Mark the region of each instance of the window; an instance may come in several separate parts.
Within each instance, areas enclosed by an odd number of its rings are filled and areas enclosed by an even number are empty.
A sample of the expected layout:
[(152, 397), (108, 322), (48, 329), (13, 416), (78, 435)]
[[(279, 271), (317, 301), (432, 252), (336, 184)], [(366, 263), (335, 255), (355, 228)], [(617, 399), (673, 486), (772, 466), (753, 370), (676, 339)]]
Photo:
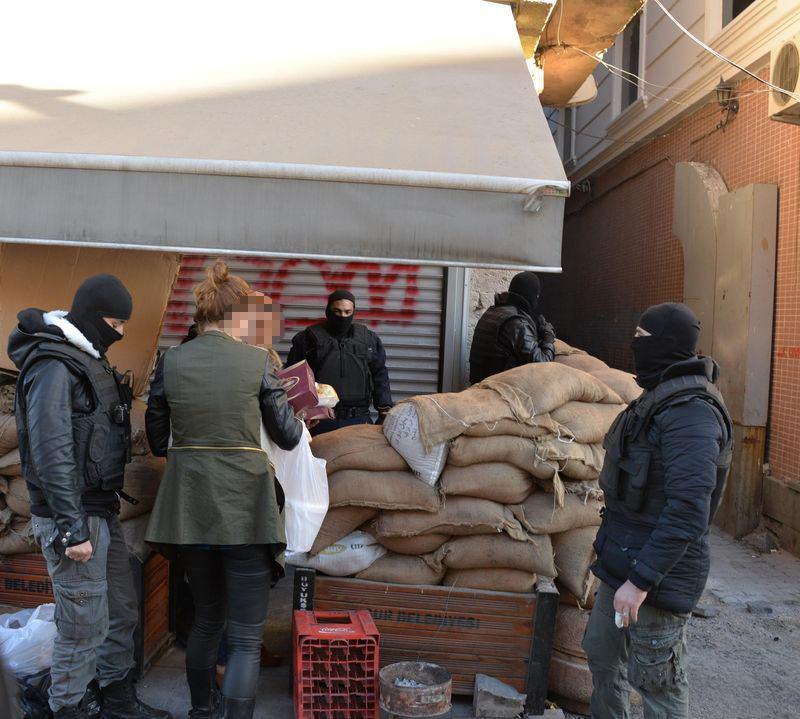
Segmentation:
[(728, 24), (737, 17), (757, 0), (723, 0), (723, 26)]
[[(629, 73), (640, 76), (640, 44), (641, 22), (641, 12), (629, 24), (623, 32), (622, 45), (622, 68)], [(625, 75), (626, 79), (621, 80), (622, 84), (622, 109), (627, 108), (638, 99), (639, 89), (638, 81), (631, 75)]]

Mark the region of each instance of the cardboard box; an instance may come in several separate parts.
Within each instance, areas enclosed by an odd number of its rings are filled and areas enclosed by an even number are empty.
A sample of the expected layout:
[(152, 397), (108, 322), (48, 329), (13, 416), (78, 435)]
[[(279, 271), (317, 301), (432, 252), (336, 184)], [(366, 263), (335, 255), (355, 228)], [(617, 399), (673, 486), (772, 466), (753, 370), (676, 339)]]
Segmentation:
[(100, 273), (114, 274), (122, 280), (133, 296), (133, 316), (126, 326), (124, 339), (113, 346), (109, 352), (109, 360), (121, 371), (131, 370), (134, 378), (134, 393), (139, 396), (146, 389), (155, 359), (160, 330), (173, 285), (177, 277), (180, 261), (180, 254), (150, 251), (81, 248), (26, 244), (0, 243), (0, 369), (15, 369), (6, 352), (8, 336), (16, 326), (16, 316), (20, 310), (31, 307), (47, 310), (69, 309), (75, 290), (89, 276)]
[(287, 393), (287, 398), (295, 413), (298, 414), (303, 411), (316, 407), (319, 401), (313, 372), (306, 361), (302, 361), (282, 369), (277, 373)]

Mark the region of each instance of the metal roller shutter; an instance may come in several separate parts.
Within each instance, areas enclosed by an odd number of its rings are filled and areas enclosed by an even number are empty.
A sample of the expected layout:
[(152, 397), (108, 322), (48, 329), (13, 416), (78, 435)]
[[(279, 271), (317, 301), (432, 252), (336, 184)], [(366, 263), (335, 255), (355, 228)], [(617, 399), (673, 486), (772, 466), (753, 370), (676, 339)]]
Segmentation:
[[(327, 295), (335, 289), (348, 289), (357, 297), (357, 320), (366, 324), (381, 337), (386, 349), (392, 390), (395, 401), (417, 394), (438, 392), (440, 387), (440, 362), (445, 270), (436, 267), (386, 263), (358, 262), (339, 263), (330, 261), (236, 257), (226, 259), (232, 272), (241, 276), (255, 289), (269, 295), (281, 305), (285, 323), (284, 335), (277, 348), (285, 361), (293, 334), (323, 318)], [(194, 311), (192, 288), (205, 277), (205, 269), (216, 257), (188, 255), (182, 259), (180, 272), (169, 303), (160, 341), (162, 349), (179, 343), (185, 335)]]

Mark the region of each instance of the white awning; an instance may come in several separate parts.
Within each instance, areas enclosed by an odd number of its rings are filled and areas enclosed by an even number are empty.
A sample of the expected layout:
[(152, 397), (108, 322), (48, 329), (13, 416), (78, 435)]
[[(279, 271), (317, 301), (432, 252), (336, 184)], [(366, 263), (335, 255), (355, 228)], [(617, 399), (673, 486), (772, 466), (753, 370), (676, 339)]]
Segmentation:
[(22, 3), (9, 10), (0, 61), (12, 83), (0, 87), (0, 240), (166, 249), (191, 252), (394, 260), (422, 264), (559, 268), (563, 204), (570, 188), (529, 76), (510, 8), (480, 0), (407, 0), (394, 4), (363, 0), (207, 3), (179, 1), (123, 5), (89, 1), (78, 6), (49, 2), (44, 23), (42, 3)]

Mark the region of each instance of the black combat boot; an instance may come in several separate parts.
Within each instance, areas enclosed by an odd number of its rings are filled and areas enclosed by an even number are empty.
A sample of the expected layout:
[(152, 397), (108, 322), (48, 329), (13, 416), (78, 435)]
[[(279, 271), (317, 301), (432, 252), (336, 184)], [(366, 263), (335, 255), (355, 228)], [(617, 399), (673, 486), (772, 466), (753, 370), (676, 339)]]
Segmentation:
[(187, 679), (192, 700), (192, 708), (189, 713), (189, 719), (222, 719), (221, 696), (216, 685), (216, 665), (208, 669), (187, 669)]
[(61, 708), (53, 714), (54, 719), (89, 719), (89, 716), (81, 704), (74, 706)]
[(101, 719), (173, 719), (171, 713), (151, 707), (139, 700), (135, 689), (132, 670), (125, 679), (113, 683), (101, 689), (102, 697), (102, 708)]
[(101, 694), (99, 684), (95, 678), (87, 687), (86, 692), (81, 702), (80, 706), (85, 712), (88, 719), (99, 719), (102, 710), (101, 701)]
[(254, 713), (255, 699), (241, 699), (224, 697), (224, 710), (223, 719), (252, 719)]

